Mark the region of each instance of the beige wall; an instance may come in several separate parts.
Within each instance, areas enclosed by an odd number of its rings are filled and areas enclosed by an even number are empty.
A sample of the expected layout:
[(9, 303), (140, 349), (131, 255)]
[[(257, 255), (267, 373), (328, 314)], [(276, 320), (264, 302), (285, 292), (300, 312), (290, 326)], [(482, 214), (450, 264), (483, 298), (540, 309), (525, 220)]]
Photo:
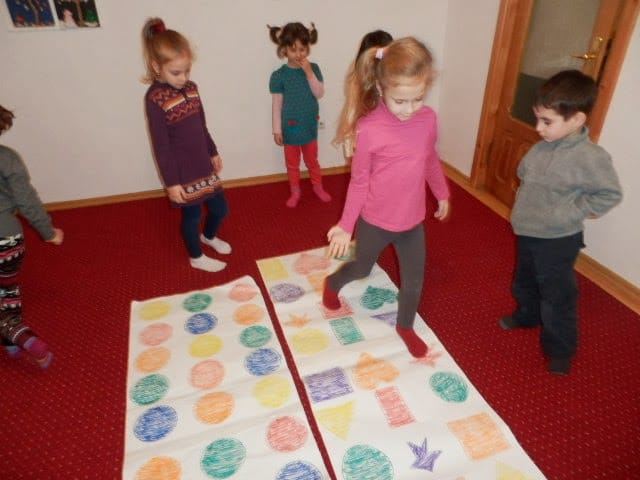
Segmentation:
[[(164, 16), (169, 26), (184, 32), (197, 47), (198, 58), (192, 77), (199, 83), (211, 128), (225, 160), (225, 178), (235, 179), (284, 172), (281, 151), (273, 145), (270, 124), (270, 101), (267, 84), (271, 71), (281, 65), (267, 37), (266, 25), (295, 20), (317, 23), (320, 41), (312, 50), (312, 59), (322, 67), (327, 93), (321, 101), (321, 115), (326, 127), (319, 133), (321, 164), (325, 167), (343, 165), (342, 156), (329, 144), (342, 101), (342, 79), (364, 32), (383, 27), (396, 36), (414, 35), (425, 41), (432, 50), (440, 76), (427, 101), (440, 115), (440, 151), (444, 160), (465, 174), (470, 174), (499, 0), (402, 0), (392, 3), (382, 0), (299, 0), (229, 1), (112, 0), (98, 3), (102, 28), (88, 31), (11, 32), (0, 28), (0, 103), (15, 110), (17, 118), (15, 127), (1, 141), (18, 149), (28, 162), (33, 179), (45, 202), (63, 201), (150, 190), (160, 188), (145, 130), (142, 99), (146, 87), (137, 80), (142, 73), (139, 31), (148, 15)], [(637, 131), (637, 115), (640, 110), (640, 30), (637, 26), (600, 141), (612, 154), (625, 191), (624, 203), (605, 217), (588, 223), (586, 254), (640, 288), (640, 224), (637, 213), (640, 208), (640, 142), (631, 140)], [(5, 10), (0, 7), (0, 26), (9, 24)]]

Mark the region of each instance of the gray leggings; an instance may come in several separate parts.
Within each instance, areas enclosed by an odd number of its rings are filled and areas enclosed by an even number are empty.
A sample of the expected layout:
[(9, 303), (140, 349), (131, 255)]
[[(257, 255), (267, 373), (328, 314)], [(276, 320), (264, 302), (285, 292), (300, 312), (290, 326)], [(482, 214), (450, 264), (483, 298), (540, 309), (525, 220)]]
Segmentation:
[(391, 243), (394, 247), (399, 262), (400, 282), (398, 305), (397, 325), (406, 329), (412, 329), (422, 292), (426, 257), (426, 248), (424, 227), (422, 223), (410, 230), (401, 232), (391, 232), (370, 224), (359, 218), (356, 229), (356, 257), (354, 261), (349, 262), (328, 277), (328, 285), (333, 291), (337, 292), (348, 283), (368, 276), (383, 249)]

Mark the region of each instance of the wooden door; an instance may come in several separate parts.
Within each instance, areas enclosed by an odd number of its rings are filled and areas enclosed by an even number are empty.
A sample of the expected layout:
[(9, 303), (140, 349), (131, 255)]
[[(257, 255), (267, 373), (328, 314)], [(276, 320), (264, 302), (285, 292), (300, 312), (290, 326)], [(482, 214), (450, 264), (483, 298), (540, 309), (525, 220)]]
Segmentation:
[(540, 140), (535, 128), (535, 119), (531, 106), (535, 90), (549, 77), (561, 70), (578, 69), (595, 78), (599, 85), (598, 99), (588, 121), (592, 140), (597, 141), (622, 63), (628, 42), (634, 28), (640, 5), (640, 0), (573, 0), (569, 1), (545, 0), (502, 0), (494, 44), (490, 69), (471, 178), (472, 185), (486, 190), (507, 206), (512, 206), (518, 184), (516, 169), (522, 157), (534, 143)]

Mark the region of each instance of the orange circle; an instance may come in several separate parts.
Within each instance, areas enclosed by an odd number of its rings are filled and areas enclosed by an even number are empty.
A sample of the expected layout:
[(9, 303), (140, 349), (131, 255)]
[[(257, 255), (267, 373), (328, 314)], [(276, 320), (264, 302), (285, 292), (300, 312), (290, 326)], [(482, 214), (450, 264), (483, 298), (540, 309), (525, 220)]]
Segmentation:
[(235, 404), (234, 397), (226, 392), (215, 392), (206, 395), (199, 399), (196, 404), (195, 409), (196, 418), (203, 423), (212, 424), (218, 424), (224, 422), (233, 412)]
[(231, 290), (228, 295), (229, 299), (239, 302), (245, 302), (250, 300), (256, 296), (258, 292), (257, 288), (255, 286), (248, 284), (236, 284)]
[(161, 347), (155, 347), (144, 351), (137, 358), (135, 364), (137, 369), (142, 372), (148, 373), (157, 371), (164, 367), (168, 362), (171, 356), (170, 352), (167, 348)]
[(193, 387), (201, 389), (209, 389), (214, 388), (220, 384), (224, 377), (224, 366), (219, 362), (215, 360), (207, 360), (198, 363), (192, 367), (190, 377), (190, 382)]
[(237, 323), (243, 325), (252, 325), (257, 323), (261, 321), (264, 317), (265, 313), (263, 308), (257, 305), (253, 304), (247, 304), (239, 307), (233, 314), (233, 320)]
[(151, 459), (136, 472), (135, 480), (181, 480), (181, 467), (178, 461), (170, 457), (155, 457)]

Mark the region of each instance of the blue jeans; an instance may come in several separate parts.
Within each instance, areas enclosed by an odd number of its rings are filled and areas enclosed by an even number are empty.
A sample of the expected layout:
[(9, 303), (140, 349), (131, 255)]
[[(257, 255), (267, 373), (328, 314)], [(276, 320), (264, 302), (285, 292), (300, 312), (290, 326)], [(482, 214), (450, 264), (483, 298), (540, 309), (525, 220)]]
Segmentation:
[(528, 327), (541, 326), (540, 342), (544, 353), (553, 358), (572, 358), (577, 350), (578, 333), (577, 326), (577, 304), (578, 292), (574, 266), (580, 249), (584, 247), (583, 232), (566, 237), (549, 239), (518, 236), (517, 259), (512, 292), (517, 302), (517, 308), (513, 315), (518, 324)]
[[(191, 258), (197, 258), (202, 255), (202, 251), (199, 237), (202, 214), (202, 204), (181, 207), (182, 212), (181, 231), (184, 243)], [(228, 213), (228, 205), (222, 191), (204, 201), (206, 207), (208, 212), (205, 222), (203, 233), (205, 237), (210, 239), (216, 236), (216, 234), (223, 220)]]

